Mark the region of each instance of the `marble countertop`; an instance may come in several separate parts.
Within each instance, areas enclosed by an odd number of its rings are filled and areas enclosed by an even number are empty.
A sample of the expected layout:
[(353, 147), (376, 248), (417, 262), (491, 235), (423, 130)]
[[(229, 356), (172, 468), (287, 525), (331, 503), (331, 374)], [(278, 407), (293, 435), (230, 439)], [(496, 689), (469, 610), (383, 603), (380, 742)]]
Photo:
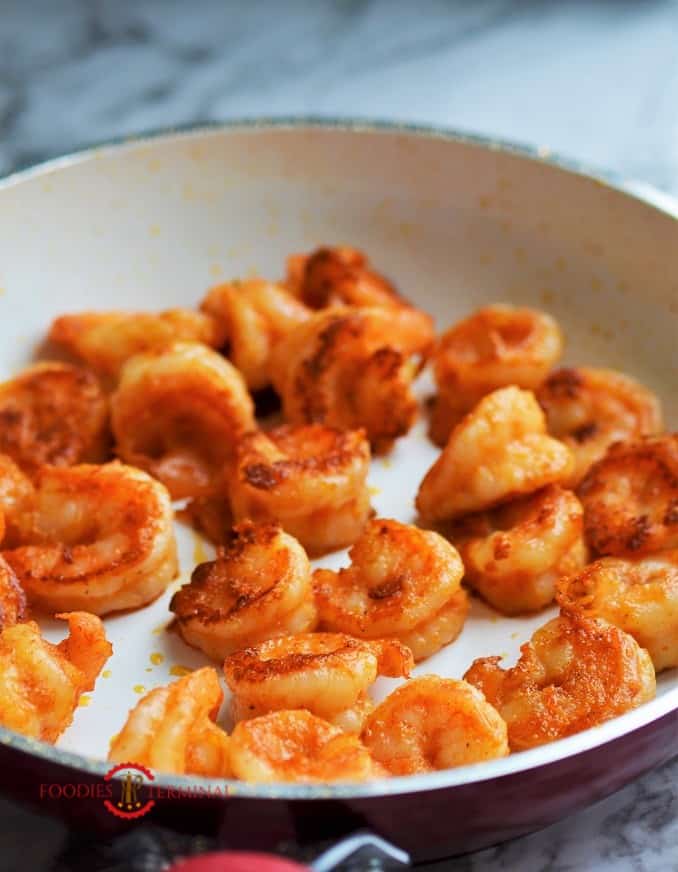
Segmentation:
[[(673, 0), (476, 0), (472, 4), (459, 0), (340, 0), (336, 2), (173, 0), (0, 0), (0, 173), (82, 145), (153, 128), (208, 119), (304, 114), (388, 119), (445, 125), (547, 148), (678, 195), (678, 3)], [(678, 868), (678, 760), (601, 803), (533, 836), (434, 868), (475, 871), (568, 872), (572, 870), (664, 870)], [(0, 853), (2, 869), (44, 869), (65, 838), (59, 825), (41, 821), (1, 802)], [(12, 866), (19, 840), (22, 852)]]

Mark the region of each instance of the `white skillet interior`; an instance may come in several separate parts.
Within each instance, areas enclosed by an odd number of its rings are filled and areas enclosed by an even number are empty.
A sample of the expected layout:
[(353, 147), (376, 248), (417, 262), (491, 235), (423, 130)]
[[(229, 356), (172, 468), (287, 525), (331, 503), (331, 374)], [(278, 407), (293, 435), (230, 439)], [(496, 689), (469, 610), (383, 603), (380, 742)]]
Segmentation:
[[(567, 338), (566, 362), (614, 366), (640, 378), (662, 397), (668, 423), (678, 425), (678, 224), (671, 218), (596, 181), (505, 151), (438, 136), (426, 137), (410, 131), (265, 127), (203, 130), (102, 149), (81, 157), (67, 158), (0, 182), (0, 376), (10, 377), (33, 357), (54, 315), (91, 308), (157, 309), (197, 303), (208, 286), (234, 276), (282, 276), (285, 255), (326, 243), (347, 243), (364, 249), (378, 268), (394, 279), (404, 294), (435, 315), (441, 329), (482, 303), (503, 300), (540, 306), (558, 317)], [(179, 667), (195, 668), (207, 660), (165, 629), (169, 596), (212, 551), (188, 529), (178, 524), (182, 574), (172, 590), (146, 609), (105, 619), (116, 652), (59, 745), (100, 760), (142, 691), (170, 681)], [(459, 678), (475, 657), (494, 653), (514, 658), (520, 645), (552, 612), (525, 618), (503, 618), (475, 600), (461, 639), (416, 669)], [(423, 420), (386, 460), (373, 461), (374, 506), (382, 516), (414, 521), (413, 499), (419, 480), (438, 452), (427, 440)], [(661, 675), (657, 695), (670, 694), (678, 706), (678, 673), (674, 670)], [(49, 638), (59, 639), (64, 630), (47, 620), (41, 621)], [(318, 560), (317, 565), (336, 566), (346, 562), (345, 553)], [(591, 730), (575, 744), (579, 749), (597, 741)], [(480, 778), (488, 776), (495, 763), (472, 768)], [(375, 690), (382, 697), (396, 682), (382, 680)], [(539, 756), (545, 760), (559, 754), (557, 746)], [(421, 386), (422, 398), (431, 390), (425, 376)], [(668, 699), (649, 705), (666, 710)]]

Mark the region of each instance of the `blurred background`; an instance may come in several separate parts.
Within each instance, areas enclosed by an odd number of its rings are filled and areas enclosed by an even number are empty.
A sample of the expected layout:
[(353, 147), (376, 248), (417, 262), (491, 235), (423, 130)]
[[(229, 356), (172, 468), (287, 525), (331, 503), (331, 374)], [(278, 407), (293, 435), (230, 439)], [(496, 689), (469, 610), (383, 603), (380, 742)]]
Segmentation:
[(255, 115), (318, 115), (385, 118), (453, 126), (493, 136), (531, 143), (678, 192), (678, 2), (667, 0), (334, 0), (0, 0), (0, 173), (88, 143), (168, 125)]

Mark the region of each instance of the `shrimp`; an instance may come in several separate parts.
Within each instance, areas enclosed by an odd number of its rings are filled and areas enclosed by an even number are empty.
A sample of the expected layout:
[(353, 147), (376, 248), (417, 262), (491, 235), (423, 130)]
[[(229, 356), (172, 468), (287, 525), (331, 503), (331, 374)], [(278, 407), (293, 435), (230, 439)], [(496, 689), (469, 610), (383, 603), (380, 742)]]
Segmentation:
[(202, 650), (212, 659), (221, 660), (236, 651), (263, 641), (291, 634), (312, 631), (317, 623), (317, 612), (313, 601), (310, 566), (306, 553), (297, 541), (274, 524), (258, 524), (247, 520), (233, 528), (231, 542), (219, 551), (217, 560), (200, 564), (194, 571), (190, 582), (175, 593), (170, 603), (170, 610), (175, 614), (177, 629), (187, 643)]
[(372, 707), (366, 691), (380, 674), (392, 677), (408, 676), (414, 664), (411, 652), (395, 640), (362, 641), (343, 634), (323, 633), (308, 633), (270, 640), (232, 655), (225, 660), (224, 667), (227, 682), (234, 695), (232, 710), (236, 721), (287, 708), (305, 709), (348, 732), (359, 732), (366, 714)]
[(287, 335), (272, 352), (271, 376), (274, 387), (281, 396), (284, 414), (292, 424), (320, 423), (341, 429), (364, 428), (372, 447), (379, 452), (387, 452), (396, 438), (408, 432), (417, 415), (417, 402), (410, 388), (417, 371), (411, 360), (412, 352), (387, 310), (372, 308), (345, 308), (321, 311)]
[(495, 304), (480, 309), (445, 332), (438, 341), (434, 355), (434, 374), (438, 390), (431, 423), (431, 437), (437, 444), (444, 445), (450, 433), (459, 420), (487, 394), (500, 388), (511, 385), (530, 390), (536, 389), (546, 377), (549, 370), (561, 355), (563, 346), (562, 334), (555, 320), (544, 312), (502, 304)]
[(223, 700), (223, 694), (216, 671), (210, 667), (203, 667), (166, 686), (156, 688), (145, 695), (129, 714), (124, 726), (111, 743), (108, 760), (119, 763), (131, 761), (161, 772), (219, 777), (231, 776), (229, 736), (215, 722)]
[(13, 458), (17, 464), (30, 475), (43, 464), (67, 466), (83, 462), (100, 462), (107, 458), (109, 445), (107, 400), (96, 377), (86, 369), (66, 363), (45, 362), (33, 365), (14, 378), (0, 385), (0, 451)]
[(228, 345), (230, 359), (243, 376), (250, 390), (260, 390), (270, 383), (269, 364), (271, 352), (279, 340), (310, 317), (311, 311), (284, 287), (258, 278), (245, 281), (235, 281), (212, 288), (201, 304), (201, 310), (211, 316), (218, 325)]
[(589, 544), (600, 555), (627, 556), (633, 557), (678, 547), (678, 433), (663, 436), (651, 437), (628, 443), (617, 443), (610, 448), (603, 459), (594, 464), (579, 488), (579, 495), (585, 510), (585, 533)]
[(308, 255), (293, 255), (288, 258), (287, 286), (308, 306), (317, 309), (338, 305), (384, 308), (397, 324), (397, 330), (408, 337), (407, 348), (426, 357), (434, 343), (433, 319), (426, 313), (416, 308), (398, 294), (393, 285), (383, 276), (371, 269), (364, 254), (358, 250), (348, 247), (322, 247)]
[(561, 579), (558, 584), (557, 599), (563, 609), (580, 611), (587, 616), (602, 618), (629, 634), (649, 653), (657, 672), (678, 665), (678, 548), (638, 560), (603, 558), (591, 564), (578, 574)]
[(546, 485), (559, 482), (571, 474), (575, 462), (567, 447), (546, 434), (544, 415), (531, 392), (511, 386), (493, 392), (484, 398), (453, 430), (442, 453), (427, 473), (420, 486), (416, 499), (416, 506), (422, 518), (428, 522), (451, 520), (468, 513), (482, 511), (518, 496), (531, 493)]
[(567, 485), (574, 487), (579, 484), (592, 465), (603, 457), (608, 448), (615, 442), (658, 433), (662, 431), (662, 415), (659, 400), (654, 394), (634, 379), (612, 370), (581, 367), (560, 369), (551, 374), (537, 391), (536, 396), (546, 415), (549, 433), (567, 444), (575, 457), (575, 469)]
[(31, 511), (34, 494), (34, 487), (27, 475), (23, 472), (9, 456), (0, 453), (0, 526), (2, 533), (0, 540), (4, 549), (13, 547), (22, 537), (32, 530)]
[(465, 569), (465, 579), (492, 605), (504, 614), (510, 615), (539, 610), (553, 601), (557, 579), (577, 571), (587, 563), (587, 551), (583, 536), (583, 508), (575, 495), (557, 485), (549, 485), (541, 490), (491, 511), (466, 517), (452, 530), (451, 538), (459, 550)]
[(174, 499), (207, 495), (215, 489), (223, 466), (232, 456), (235, 443), (242, 434), (255, 426), (253, 404), (240, 373), (221, 355), (198, 343), (180, 342), (153, 354), (137, 355), (125, 364), (118, 387), (112, 398), (112, 424), (119, 455), (127, 462), (146, 470), (165, 484)]
[(186, 309), (176, 308), (159, 313), (115, 311), (87, 312), (60, 316), (53, 321), (48, 336), (50, 341), (64, 348), (102, 375), (115, 379), (127, 360), (137, 354), (162, 350), (169, 347), (176, 341), (197, 341), (217, 348), (223, 345), (225, 338), (216, 321), (207, 314)]
[(19, 623), (4, 629), (0, 636), (0, 724), (30, 737), (53, 743), (70, 724), (82, 693), (93, 689), (97, 676), (113, 650), (106, 638), (103, 625), (99, 618), (83, 612), (55, 615), (69, 623), (69, 636), (56, 646), (42, 639), (38, 625), (33, 622)]
[(456, 549), (437, 534), (391, 520), (371, 520), (350, 551), (351, 565), (336, 572), (322, 569), (314, 572), (314, 585), (322, 629), (349, 634), (362, 639), (392, 638), (400, 641), (412, 650), (415, 660), (422, 659), (456, 638), (462, 630), (468, 607), (466, 593), (459, 587), (464, 568)]
[(628, 634), (602, 620), (590, 618), (566, 611), (537, 630), (530, 641), (521, 647), (521, 655), (517, 665), (504, 671), (499, 665), (501, 656), (476, 659), (463, 679), (479, 688), (507, 722), (509, 743), (512, 751), (520, 751), (571, 735), (620, 715), (654, 698), (656, 686), (654, 670), (649, 654)]
[(427, 675), (409, 681), (395, 690), (368, 716), (361, 737), (374, 759), (394, 775), (405, 775), (447, 769), (502, 757), (509, 754), (506, 724), (477, 688), (463, 681)]
[(344, 547), (355, 541), (372, 513), (367, 481), (370, 458), (369, 444), (362, 430), (342, 431), (320, 425), (297, 426), (282, 426), (268, 432), (254, 431), (243, 437), (236, 447), (235, 460), (228, 472), (226, 490), (230, 497), (230, 508), (236, 521), (250, 518), (255, 521), (280, 523), (284, 530), (299, 540), (309, 553), (318, 554)]
[(27, 607), (25, 594), (11, 566), (0, 556), (0, 631), (19, 623), (27, 618)]
[(274, 712), (237, 724), (231, 736), (231, 763), (235, 777), (252, 782), (305, 782), (310, 783), (343, 781), (360, 782), (382, 774), (382, 770), (376, 766), (368, 751), (356, 736), (344, 733), (339, 728), (304, 710)]
[(15, 572), (31, 603), (44, 610), (86, 610), (95, 614), (140, 607), (156, 598), (177, 574), (177, 560), (171, 503), (166, 489), (142, 471), (114, 462), (100, 466), (42, 467), (34, 480), (34, 490), (25, 511), (27, 516), (12, 543), (3, 546), (4, 557)]

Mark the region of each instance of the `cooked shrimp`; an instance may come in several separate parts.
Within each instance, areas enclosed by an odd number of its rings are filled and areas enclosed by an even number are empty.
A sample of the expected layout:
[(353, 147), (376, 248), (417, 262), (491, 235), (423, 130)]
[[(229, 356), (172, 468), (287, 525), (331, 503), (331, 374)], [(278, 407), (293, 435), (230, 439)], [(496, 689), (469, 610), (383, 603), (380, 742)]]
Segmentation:
[(101, 374), (113, 378), (117, 377), (124, 363), (133, 356), (142, 353), (163, 350), (177, 341), (195, 341), (219, 348), (224, 342), (224, 337), (216, 321), (206, 314), (187, 309), (175, 308), (160, 313), (115, 311), (89, 312), (60, 316), (53, 321), (48, 336), (49, 340), (63, 347)]
[(362, 430), (342, 431), (320, 425), (296, 426), (282, 426), (267, 432), (255, 431), (243, 437), (236, 447), (235, 460), (227, 474), (226, 490), (230, 497), (230, 507), (236, 521), (248, 518), (257, 521), (278, 521), (285, 531), (297, 538), (309, 553), (318, 554), (344, 547), (355, 541), (372, 513), (367, 482), (370, 458), (369, 444)]
[(460, 587), (463, 567), (457, 551), (438, 534), (391, 520), (376, 519), (369, 522), (363, 533), (350, 550), (351, 565), (336, 572), (321, 569), (314, 572), (314, 584), (321, 623), (324, 629), (345, 633), (364, 639), (395, 638), (411, 648), (415, 659), (421, 659), (456, 638), (461, 631), (467, 613), (467, 597)]
[(308, 255), (293, 255), (288, 258), (287, 286), (307, 305), (317, 309), (338, 305), (384, 308), (398, 325), (396, 329), (408, 337), (407, 348), (427, 356), (434, 342), (433, 319), (426, 313), (414, 307), (397, 293), (393, 285), (383, 276), (371, 269), (364, 254), (358, 250), (348, 247), (322, 247)]
[(500, 388), (511, 385), (532, 390), (537, 388), (562, 353), (563, 341), (559, 327), (552, 317), (540, 311), (501, 304), (496, 304), (480, 309), (448, 330), (440, 337), (434, 355), (434, 374), (438, 390), (431, 425), (431, 436), (436, 443), (444, 445), (450, 433), (459, 420), (487, 394)]
[(343, 634), (323, 633), (307, 633), (267, 641), (257, 646), (236, 653), (225, 659), (224, 668), (227, 682), (234, 695), (232, 711), (236, 721), (287, 708), (305, 709), (349, 732), (359, 732), (364, 718), (371, 706), (366, 692), (380, 674), (395, 677), (407, 676), (414, 665), (411, 651), (395, 640), (362, 641)]
[(382, 773), (375, 764), (368, 751), (356, 736), (346, 734), (336, 727), (304, 710), (278, 711), (237, 724), (231, 736), (231, 763), (234, 775), (241, 780), (256, 782), (304, 782), (363, 781)]
[(557, 579), (577, 571), (587, 562), (587, 551), (583, 537), (583, 508), (575, 495), (557, 485), (549, 485), (541, 490), (491, 511), (464, 518), (452, 531), (451, 538), (459, 550), (465, 569), (465, 579), (492, 605), (504, 614), (510, 615), (539, 610), (553, 601)]
[(215, 669), (206, 666), (166, 686), (157, 688), (146, 694), (130, 713), (123, 728), (111, 743), (108, 759), (114, 762), (132, 761), (161, 772), (219, 777), (227, 777), (231, 774), (229, 737), (215, 722), (224, 697)]
[(55, 616), (68, 621), (70, 635), (56, 646), (41, 638), (39, 627), (33, 622), (19, 623), (3, 630), (0, 636), (0, 724), (30, 737), (53, 743), (70, 724), (82, 693), (93, 689), (97, 676), (112, 652), (112, 647), (106, 638), (103, 625), (99, 618), (83, 612), (74, 612)]
[(510, 386), (496, 391), (483, 398), (472, 412), (465, 416), (452, 432), (442, 453), (427, 473), (419, 488), (415, 504), (421, 516), (429, 523), (457, 518), (462, 515), (487, 509), (518, 496), (531, 493), (548, 484), (559, 482), (571, 474), (574, 462), (571, 452), (561, 443), (546, 434), (544, 415), (531, 392)]
[(274, 350), (271, 361), (271, 379), (281, 397), (285, 416), (293, 424), (318, 423), (342, 429), (364, 428), (372, 446), (378, 451), (387, 451), (395, 439), (409, 431), (417, 415), (417, 403), (410, 389), (416, 370), (410, 359), (412, 351), (388, 312), (382, 309), (343, 308), (319, 312), (284, 338)]
[(25, 523), (3, 555), (18, 577), (32, 604), (49, 611), (82, 609), (97, 614), (139, 607), (156, 598), (178, 573), (172, 511), (168, 493), (164, 487), (139, 470), (114, 462), (102, 466), (82, 465), (67, 468), (44, 467), (37, 473)]
[(298, 542), (274, 524), (257, 524), (247, 521), (233, 528), (231, 541), (219, 553), (217, 559), (197, 566), (188, 585), (183, 586), (172, 598), (170, 609), (175, 615), (178, 630), (187, 643), (201, 649), (211, 658), (221, 660), (236, 651), (269, 639), (312, 630), (318, 620), (312, 594), (310, 565), (305, 552)]
[(108, 414), (107, 401), (96, 377), (89, 371), (74, 365), (56, 362), (46, 362), (33, 365), (14, 378), (0, 385), (0, 451), (10, 456), (30, 474), (43, 464), (66, 466), (88, 461), (99, 462), (107, 458), (109, 443), (107, 424)]
[(311, 313), (307, 307), (282, 286), (258, 278), (244, 281), (235, 281), (212, 288), (201, 304), (201, 309), (217, 322), (228, 346), (230, 359), (244, 377), (248, 387), (252, 390), (264, 389), (270, 382), (269, 365), (271, 352), (274, 346), (295, 327), (307, 320)]
[(588, 542), (599, 555), (638, 556), (670, 548), (678, 548), (678, 433), (664, 436), (651, 437), (628, 443), (617, 443), (611, 447), (605, 457), (593, 466), (580, 486), (579, 493), (585, 512), (585, 531)]
[(603, 558), (591, 564), (578, 574), (561, 580), (558, 584), (557, 599), (563, 609), (578, 610), (590, 617), (603, 618), (631, 635), (649, 653), (657, 672), (678, 665), (678, 550), (673, 549), (639, 560)]
[(575, 487), (595, 462), (603, 457), (609, 446), (615, 442), (658, 433), (662, 430), (662, 416), (659, 400), (654, 394), (634, 379), (612, 370), (582, 367), (560, 369), (550, 375), (537, 391), (537, 399), (546, 413), (548, 432), (568, 445), (575, 458), (575, 470), (568, 484)]
[(4, 558), (0, 557), (0, 632), (26, 619), (27, 615), (26, 596), (14, 572)]
[(452, 768), (505, 756), (509, 753), (506, 724), (478, 689), (463, 681), (427, 675), (409, 681), (395, 690), (369, 715), (362, 733), (362, 739), (375, 760), (382, 765), (393, 775), (404, 775)]
[(517, 665), (505, 671), (499, 665), (501, 656), (476, 659), (463, 678), (479, 688), (507, 722), (510, 750), (519, 751), (572, 735), (622, 714), (653, 698), (656, 686), (654, 671), (649, 655), (631, 636), (606, 622), (567, 612), (538, 629), (530, 641), (521, 647), (521, 655)]
[(119, 454), (125, 461), (144, 469), (164, 483), (174, 499), (205, 495), (214, 490), (223, 466), (232, 456), (235, 443), (242, 434), (255, 426), (253, 404), (240, 373), (222, 356), (198, 343), (180, 342), (153, 354), (138, 355), (127, 362), (122, 372), (119, 385), (112, 399), (112, 424)]
[(30, 533), (32, 527), (31, 512), (34, 495), (33, 484), (10, 457), (0, 453), (0, 525), (3, 534), (0, 540), (2, 549), (14, 547), (26, 533)]

